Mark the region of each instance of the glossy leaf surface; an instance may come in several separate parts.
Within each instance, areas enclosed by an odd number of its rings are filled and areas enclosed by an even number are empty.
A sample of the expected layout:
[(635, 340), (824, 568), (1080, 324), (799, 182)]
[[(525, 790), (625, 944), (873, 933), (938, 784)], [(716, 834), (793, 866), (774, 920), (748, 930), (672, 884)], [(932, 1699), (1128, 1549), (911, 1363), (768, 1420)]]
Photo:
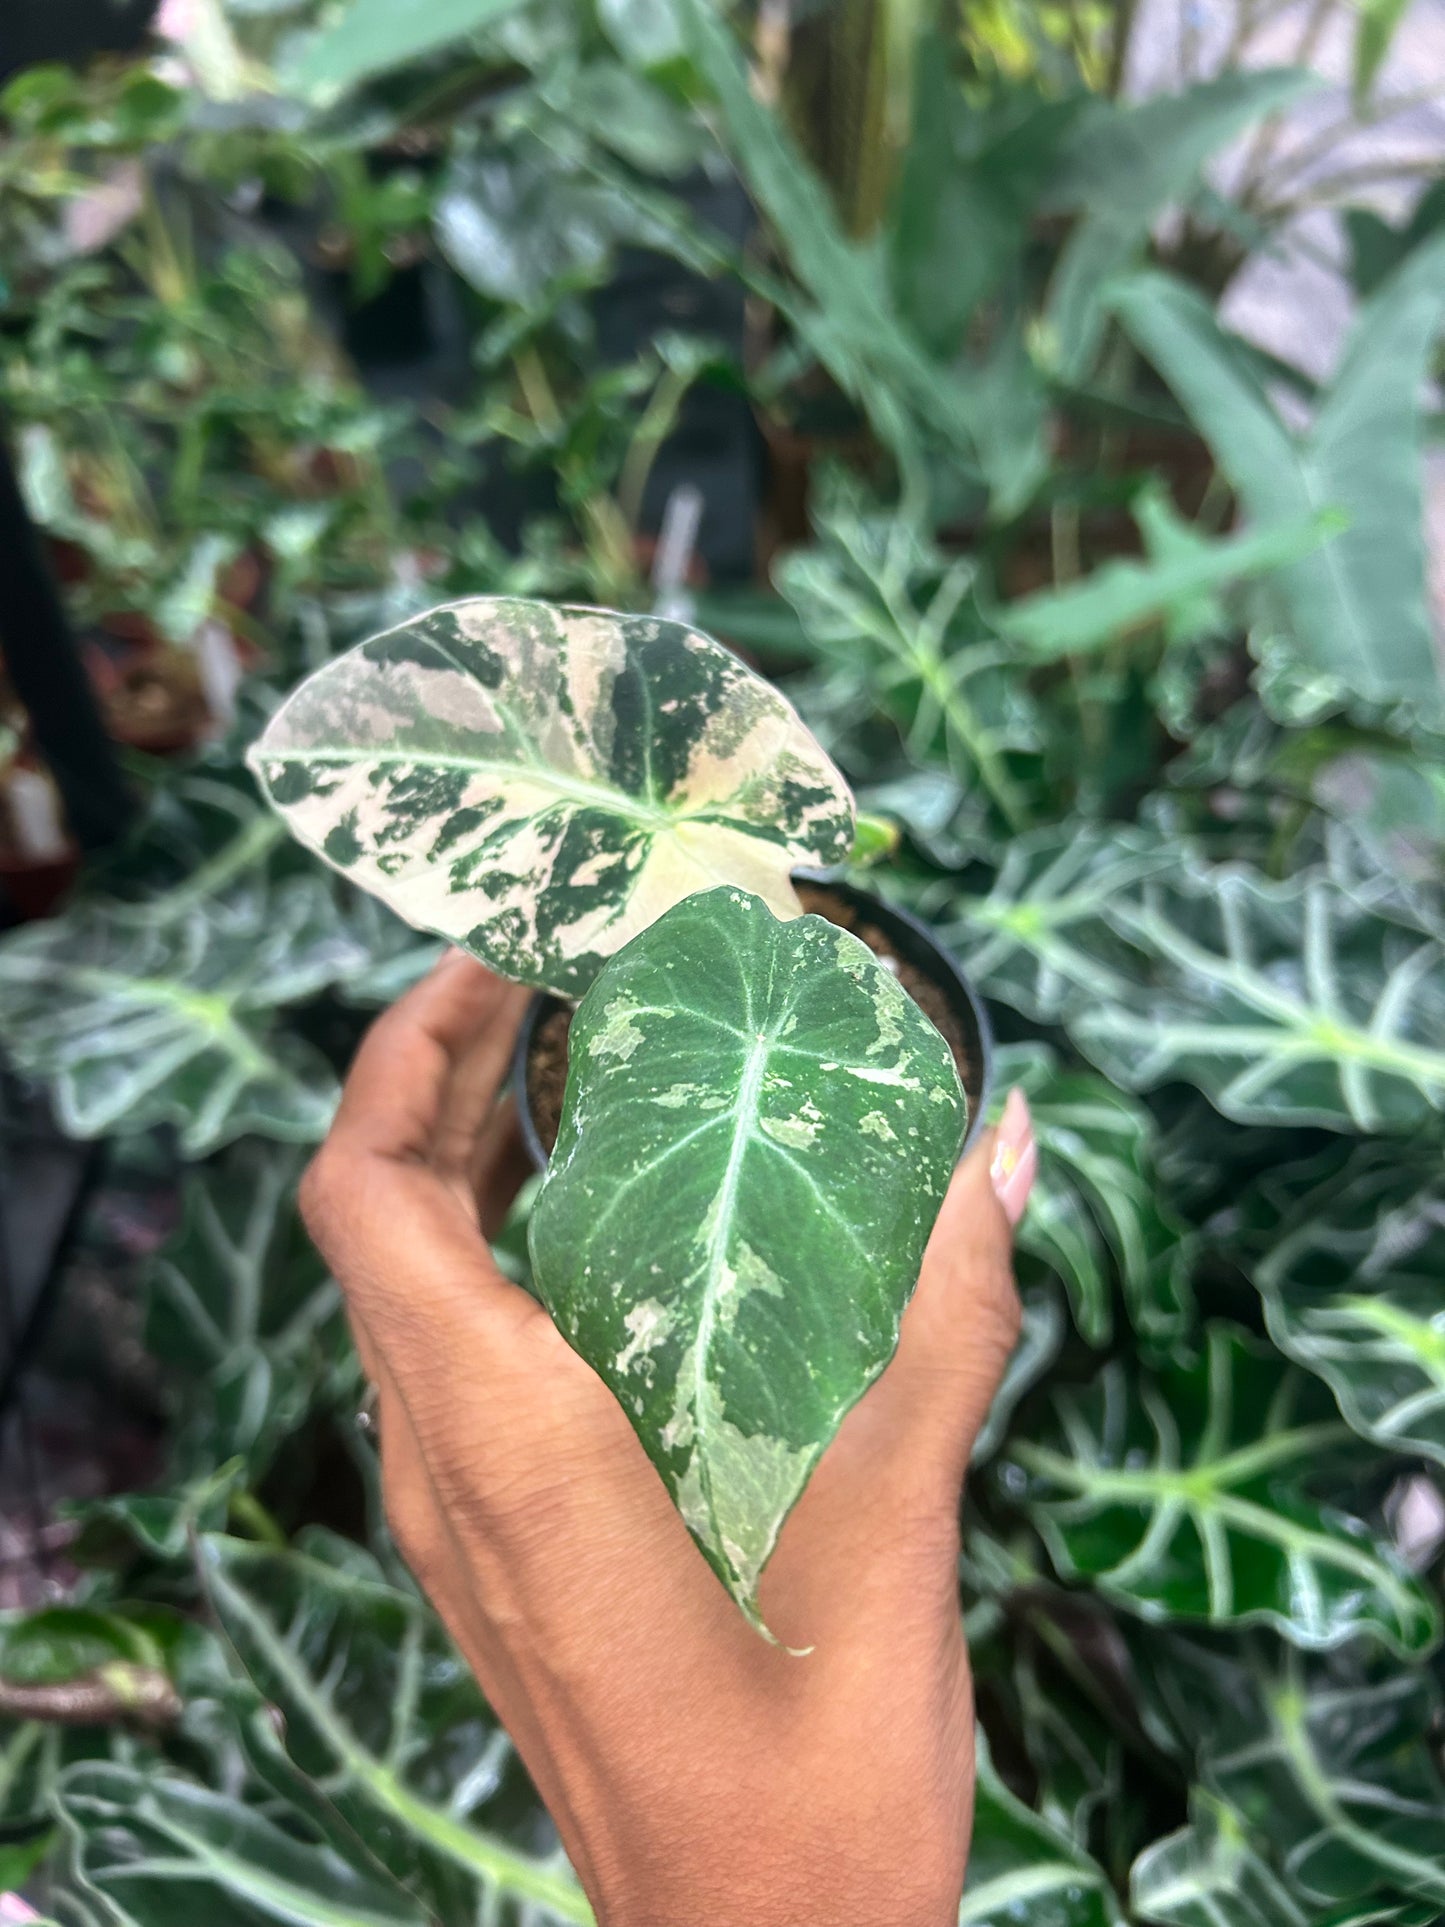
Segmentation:
[(1017, 1084), (1028, 1098), (1039, 1152), (1039, 1174), (1016, 1242), (1050, 1265), (1066, 1283), (1078, 1332), (1092, 1344), (1104, 1343), (1112, 1334), (1116, 1278), (1136, 1333), (1148, 1341), (1180, 1337), (1190, 1319), (1185, 1231), (1162, 1198), (1153, 1159), (1155, 1130), (1147, 1110), (1098, 1076), (1064, 1069), (1047, 1045), (1007, 1046), (996, 1053), (995, 1085), (1003, 1091)]
[(1131, 833), (1049, 831), (1020, 840), (1008, 854), (987, 897), (958, 902), (955, 942), (987, 990), (1042, 1018), (1063, 1021), (1075, 1042), (1109, 1076), (1131, 1088), (1149, 1088), (1174, 1077), (1196, 1083), (1227, 1116), (1243, 1122), (1322, 1125), (1339, 1130), (1407, 1131), (1445, 1104), (1445, 944), (1370, 908), (1327, 873), (1275, 884), (1242, 865), (1212, 867), (1185, 860), (1167, 840)]
[(1119, 1927), (1122, 1918), (1103, 1870), (1060, 1829), (1033, 1812), (1007, 1788), (994, 1769), (980, 1731), (974, 1830), (964, 1894), (958, 1916), (959, 1927)]
[(846, 785), (783, 698), (721, 646), (675, 622), (505, 599), (478, 599), (437, 609), (330, 662), (292, 693), (249, 756), (269, 796), (300, 840), (417, 926), (451, 938), (510, 979), (580, 995), (605, 960), (684, 896), (725, 882), (754, 890), (784, 914), (796, 912), (789, 871), (839, 861), (852, 845), (853, 808)]
[(186, 1186), (183, 1224), (157, 1255), (150, 1269), (145, 1338), (148, 1348), (178, 1378), (189, 1381), (178, 1461), (204, 1472), (240, 1455), (255, 1477), (265, 1470), (280, 1444), (325, 1397), (327, 1379), (348, 1352), (337, 1289), (301, 1225), (295, 1193), (306, 1159), (290, 1149), (250, 1139), (191, 1175)]
[(278, 1024), (280, 1012), (330, 986), (357, 956), (313, 879), (297, 878), (270, 889), (242, 885), (217, 901), (197, 897), (172, 916), (100, 903), (81, 903), (62, 917), (22, 929), (0, 943), (0, 1038), (18, 1068), (49, 1085), (62, 1127), (81, 1138), (171, 1123), (187, 1155), (199, 1156), (247, 1132), (305, 1143), (322, 1137), (338, 1096), (334, 1072), (314, 1048)]
[(1333, 1159), (1296, 1205), (1292, 1217), (1252, 1274), (1263, 1296), (1270, 1334), (1283, 1351), (1328, 1382), (1348, 1422), (1364, 1437), (1395, 1453), (1419, 1453), (1445, 1466), (1445, 1193), (1437, 1179), (1420, 1184), (1419, 1174), (1388, 1156), (1362, 1154), (1342, 1168)]
[(71, 1842), (80, 1887), (103, 1902), (115, 1927), (189, 1927), (202, 1919), (211, 1927), (271, 1927), (278, 1919), (302, 1927), (424, 1927), (426, 1915), (413, 1897), (378, 1871), (348, 1863), (329, 1846), (303, 1842), (239, 1800), (175, 1776), (99, 1762), (71, 1767), (60, 1781), (57, 1805)]
[(564, 1334), (619, 1397), (705, 1555), (749, 1615), (756, 1617), (757, 1581), (787, 1514), (843, 1417), (890, 1358), (929, 1234), (962, 1141), (966, 1110), (953, 1059), (938, 1032), (860, 940), (815, 916), (780, 923), (759, 899), (729, 889), (695, 896), (665, 916), (609, 965), (579, 1009), (571, 1031), (571, 1066), (558, 1143), (532, 1218), (530, 1238), (537, 1287)]
[(320, 1822), (349, 1831), (442, 1918), (472, 1918), (484, 1895), (499, 1920), (544, 1923), (587, 1923), (593, 1918), (560, 1853), (545, 1857), (513, 1844), (502, 1829), (525, 1784), (472, 1676), (429, 1609), (416, 1595), (386, 1584), (368, 1554), (317, 1531), (293, 1552), (215, 1536), (202, 1541), (203, 1572), (221, 1626), (256, 1688), (285, 1716), (284, 1754), (272, 1728), (256, 1728), (257, 1765), (285, 1797), (332, 1810)]
[(1303, 1647), (1329, 1647), (1368, 1627), (1399, 1650), (1419, 1652), (1438, 1638), (1439, 1612), (1428, 1591), (1348, 1508), (1351, 1493), (1340, 1479), (1351, 1437), (1321, 1384), (1229, 1327), (1214, 1325), (1195, 1365), (1174, 1364), (1134, 1379), (1113, 1360), (1089, 1386), (1056, 1390), (1047, 1426), (1011, 1443), (1001, 1469), (1006, 1491), (1015, 1485), (1062, 1575), (1089, 1579), (1102, 1592), (1150, 1619), (1190, 1619), (1222, 1626), (1266, 1622)]
[(1369, 1921), (1410, 1900), (1445, 1906), (1445, 1791), (1429, 1738), (1440, 1714), (1439, 1695), (1425, 1669), (1401, 1670), (1372, 1642), (1360, 1642), (1333, 1653), (1312, 1657), (1266, 1642), (1249, 1642), (1239, 1650), (1167, 1638), (1148, 1654), (1144, 1687), (1178, 1737), (1195, 1753), (1202, 1783), (1237, 1815), (1258, 1852), (1269, 1855), (1309, 1914)]

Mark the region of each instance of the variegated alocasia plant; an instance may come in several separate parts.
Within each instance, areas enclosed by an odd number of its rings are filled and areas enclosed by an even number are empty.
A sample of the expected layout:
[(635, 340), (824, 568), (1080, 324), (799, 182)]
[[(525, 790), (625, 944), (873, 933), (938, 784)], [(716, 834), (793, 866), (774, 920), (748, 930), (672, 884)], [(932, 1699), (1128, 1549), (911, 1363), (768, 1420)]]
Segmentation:
[(968, 1120), (957, 1068), (943, 1037), (859, 938), (803, 911), (789, 878), (795, 866), (835, 863), (850, 849), (855, 817), (847, 785), (784, 699), (722, 646), (674, 621), (481, 598), (445, 606), (370, 641), (311, 675), (278, 710), (249, 761), (299, 839), (415, 924), (452, 939), (508, 978), (579, 997), (560, 1137), (531, 1228), (536, 1285), (567, 1337), (616, 1392), (702, 1550), (749, 1618), (761, 1626), (757, 1584), (786, 1516), (846, 1413), (886, 1363)]
[(513, 599), (474, 598), (436, 609), (358, 646), (303, 681), (279, 710), (247, 760), (300, 841), (415, 925), (449, 938), (510, 979), (571, 997), (581, 995), (608, 957), (689, 893), (731, 882), (749, 889), (784, 915), (800, 913), (789, 879), (794, 867), (839, 862), (851, 847), (855, 814), (849, 788), (786, 700), (721, 645), (677, 622)]

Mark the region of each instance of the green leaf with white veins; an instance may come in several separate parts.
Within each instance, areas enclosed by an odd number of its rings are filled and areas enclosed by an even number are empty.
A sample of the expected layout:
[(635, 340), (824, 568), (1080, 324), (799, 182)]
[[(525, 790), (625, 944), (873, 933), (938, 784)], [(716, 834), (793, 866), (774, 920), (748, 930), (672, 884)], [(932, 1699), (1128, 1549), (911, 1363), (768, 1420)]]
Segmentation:
[(1139, 1919), (1163, 1927), (1428, 1927), (1437, 1917), (1432, 1906), (1414, 1901), (1348, 1903), (1340, 1907), (1310, 1904), (1264, 1854), (1262, 1842), (1252, 1842), (1241, 1817), (1228, 1806), (1196, 1788), (1188, 1826), (1152, 1843), (1136, 1860), (1130, 1874), (1130, 1905)]
[(195, 1158), (247, 1132), (310, 1143), (324, 1135), (338, 1097), (335, 1076), (319, 1051), (279, 1026), (280, 1010), (314, 996), (360, 959), (358, 950), (337, 923), (329, 895), (304, 876), (269, 889), (240, 887), (221, 899), (194, 899), (174, 918), (154, 907), (82, 902), (58, 919), (28, 926), (0, 942), (0, 1041), (18, 1069), (48, 1085), (62, 1127), (79, 1138), (167, 1123), (178, 1127), (182, 1151)]
[(287, 1147), (249, 1138), (190, 1174), (185, 1182), (183, 1222), (149, 1266), (145, 1342), (172, 1382), (181, 1381), (182, 1422), (173, 1449), (173, 1476), (207, 1471), (243, 1456), (253, 1478), (262, 1474), (283, 1442), (326, 1397), (328, 1375), (349, 1355), (337, 1290), (302, 1226), (295, 1199), (305, 1155)]
[(1321, 1167), (1318, 1183), (1305, 1192), (1272, 1248), (1253, 1271), (1271, 1335), (1283, 1351), (1328, 1382), (1346, 1419), (1361, 1435), (1394, 1452), (1420, 1453), (1445, 1466), (1445, 1218), (1437, 1167), (1422, 1179), (1384, 1146), (1362, 1146), (1342, 1170), (1335, 1161)]
[(966, 1106), (949, 1048), (894, 978), (855, 937), (814, 916), (780, 923), (757, 897), (726, 889), (690, 897), (637, 939), (601, 974), (571, 1026), (571, 1067), (557, 1146), (531, 1222), (536, 1286), (563, 1333), (618, 1396), (704, 1554), (755, 1624), (758, 1580), (787, 1514), (843, 1418), (887, 1362), (963, 1137)]
[[(1435, 1921), (1445, 1903), (1445, 1787), (1433, 1756), (1442, 1708), (1427, 1668), (1403, 1668), (1369, 1639), (1320, 1655), (1305, 1655), (1272, 1641), (1202, 1642), (1167, 1636), (1131, 1642), (1149, 1715), (1162, 1720), (1193, 1758), (1197, 1779), (1239, 1818), (1255, 1846), (1279, 1866), (1294, 1896), (1307, 1902), (1310, 1927), (1370, 1927), (1395, 1919)], [(1423, 1916), (1404, 1905), (1407, 1897), (1430, 1904)]]
[(75, 1878), (85, 1894), (103, 1898), (108, 1921), (127, 1927), (271, 1927), (278, 1921), (297, 1927), (425, 1927), (426, 1914), (414, 1898), (375, 1868), (349, 1864), (329, 1846), (300, 1841), (245, 1803), (177, 1776), (118, 1764), (88, 1763), (71, 1767), (61, 1778), (56, 1805), (70, 1841)]
[(1057, 1388), (1047, 1423), (1020, 1428), (1000, 1467), (1003, 1489), (1024, 1504), (1062, 1576), (1090, 1580), (1100, 1592), (1151, 1620), (1182, 1619), (1230, 1626), (1266, 1622), (1298, 1645), (1324, 1648), (1368, 1628), (1401, 1651), (1422, 1652), (1439, 1636), (1439, 1613), (1429, 1592), (1349, 1508), (1353, 1489), (1372, 1471), (1323, 1386), (1230, 1326), (1213, 1325), (1197, 1363), (1132, 1374), (1116, 1358), (1086, 1386)]
[(853, 805), (846, 785), (784, 698), (721, 646), (677, 622), (510, 599), (479, 598), (442, 607), (362, 644), (310, 676), (282, 705), (247, 760), (298, 838), (413, 924), (457, 942), (504, 976), (570, 996), (580, 996), (607, 958), (685, 896), (727, 882), (754, 891), (785, 916), (799, 912), (788, 877), (795, 867), (841, 862), (852, 845)]
[[(541, 1852), (534, 1799), (505, 1735), (489, 1711), (470, 1670), (422, 1597), (385, 1582), (375, 1561), (358, 1547), (313, 1527), (287, 1550), (210, 1534), (200, 1541), (205, 1587), (222, 1629), (258, 1692), (281, 1713), (283, 1725), (261, 1720), (249, 1732), (252, 1768), (290, 1805), (300, 1805), (331, 1842), (363, 1841), (382, 1867), (423, 1900), (429, 1922), (495, 1922), (497, 1927), (586, 1927), (593, 1916), (559, 1849)], [(526, 1818), (513, 1839), (511, 1823), (519, 1811)]]
[(973, 1832), (966, 1883), (957, 1919), (959, 1927), (1119, 1927), (1121, 1916), (1104, 1871), (1060, 1828), (1033, 1812), (1008, 1789), (992, 1766), (982, 1728), (978, 1734), (978, 1771)]
[(1191, 1310), (1187, 1277), (1188, 1248), (1184, 1229), (1161, 1196), (1153, 1161), (1154, 1122), (1144, 1106), (1093, 1073), (1064, 1070), (1047, 1044), (1003, 1046), (996, 1054), (994, 1081), (1000, 1091), (1019, 1085), (1029, 1101), (1039, 1153), (1039, 1172), (1016, 1242), (1051, 1266), (1066, 1283), (1079, 1333), (1091, 1344), (1104, 1344), (1113, 1333), (1112, 1274), (1116, 1271), (1133, 1327), (1143, 1339), (1176, 1340), (1188, 1325)]

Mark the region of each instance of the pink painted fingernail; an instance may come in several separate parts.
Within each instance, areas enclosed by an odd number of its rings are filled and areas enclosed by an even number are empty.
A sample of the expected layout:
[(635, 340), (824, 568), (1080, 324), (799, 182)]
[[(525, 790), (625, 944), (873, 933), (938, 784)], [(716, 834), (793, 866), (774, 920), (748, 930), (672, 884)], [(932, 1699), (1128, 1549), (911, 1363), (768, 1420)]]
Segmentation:
[(995, 1192), (1011, 1225), (1017, 1225), (1023, 1215), (1037, 1172), (1037, 1151), (1029, 1107), (1022, 1091), (1016, 1087), (1009, 1092), (997, 1131), (990, 1175)]
[(39, 1920), (41, 1916), (18, 1895), (12, 1892), (0, 1894), (0, 1927), (18, 1927), (19, 1923)]

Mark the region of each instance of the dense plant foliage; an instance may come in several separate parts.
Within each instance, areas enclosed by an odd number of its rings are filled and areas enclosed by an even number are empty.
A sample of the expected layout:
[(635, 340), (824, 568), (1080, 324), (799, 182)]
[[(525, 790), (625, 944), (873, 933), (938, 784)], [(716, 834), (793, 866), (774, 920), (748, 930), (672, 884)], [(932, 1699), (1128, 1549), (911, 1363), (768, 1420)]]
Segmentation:
[[(192, 754), (134, 763), (147, 803), (128, 845), (83, 875), (63, 913), (0, 941), (0, 1043), (72, 1133), (185, 1165), (179, 1222), (144, 1277), (145, 1337), (171, 1400), (166, 1479), (78, 1509), (72, 1597), (0, 1623), (0, 1888), (28, 1878), (61, 1923), (585, 1922), (590, 1916), (510, 1746), (389, 1544), (339, 1300), (296, 1220), (295, 1184), (363, 1025), (436, 950), (291, 843), (263, 809), (242, 760), (282, 690), (362, 636), (453, 595), (503, 592), (637, 608), (686, 592), (706, 625), (771, 669), (896, 842), (869, 882), (933, 920), (989, 999), (1001, 1041), (997, 1090), (1020, 1083), (1035, 1110), (1042, 1174), (1018, 1239), (1025, 1331), (976, 1459), (961, 1575), (985, 1744), (965, 1920), (1028, 1927), (1429, 1924), (1445, 1911), (1445, 1788), (1439, 1765), (1445, 1367), (1439, 1303), (1445, 1086), (1445, 716), (1426, 591), (1420, 467), (1445, 290), (1438, 194), (1400, 228), (1351, 210), (1358, 318), (1323, 386), (1228, 331), (1217, 298), (1244, 256), (1289, 218), (1278, 122), (1311, 77), (1241, 65), (1137, 103), (1117, 89), (1125, 61), (1087, 10), (990, 6), (899, 49), (876, 6), (866, 167), (819, 118), (804, 31), (791, 58), (704, 0), (434, 0), (422, 46), (411, 7), (194, 2), (164, 60), (23, 73), (0, 98), (0, 390), (29, 495), (122, 722), (137, 657)], [(658, 453), (695, 406), (746, 394), (771, 472), (765, 582), (651, 583)], [(639, 248), (739, 294), (733, 337), (685, 325), (605, 354), (600, 301)], [(1361, 9), (1355, 80), (1369, 116), (1396, 7)], [(407, 304), (426, 319), (425, 382), (373, 333)], [(728, 228), (707, 197), (741, 179), (755, 216)], [(1246, 168), (1227, 193), (1205, 163), (1246, 133)]]

